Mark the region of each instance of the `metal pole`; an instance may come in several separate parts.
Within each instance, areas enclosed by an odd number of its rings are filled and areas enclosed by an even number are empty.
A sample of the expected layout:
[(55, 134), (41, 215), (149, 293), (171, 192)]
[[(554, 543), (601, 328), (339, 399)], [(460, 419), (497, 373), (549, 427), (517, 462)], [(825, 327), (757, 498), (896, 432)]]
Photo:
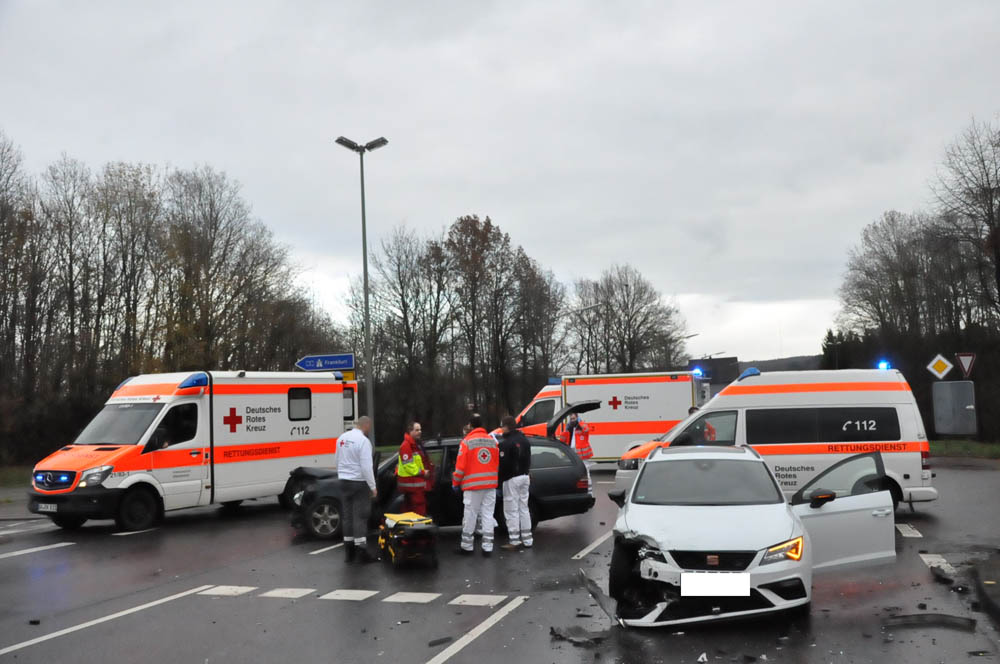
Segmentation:
[(370, 435), (373, 445), (375, 440), (374, 407), (374, 371), (371, 340), (369, 294), (368, 261), (367, 250), (366, 217), (364, 177), (364, 151), (359, 151), (360, 165), (361, 201), (362, 223), (364, 299), (364, 325), (366, 376), (367, 381), (366, 400), (366, 413), (372, 420)]

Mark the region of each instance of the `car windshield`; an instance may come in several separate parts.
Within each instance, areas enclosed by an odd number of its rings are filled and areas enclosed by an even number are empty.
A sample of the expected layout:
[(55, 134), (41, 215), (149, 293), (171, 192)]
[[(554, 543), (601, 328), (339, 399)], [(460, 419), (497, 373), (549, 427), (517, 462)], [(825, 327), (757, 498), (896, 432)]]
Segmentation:
[(771, 504), (783, 502), (782, 495), (764, 464), (755, 460), (706, 459), (675, 459), (645, 464), (632, 495), (632, 503), (655, 505), (699, 505), (703, 506)]
[(125, 403), (106, 405), (78, 436), (73, 443), (77, 445), (135, 445), (163, 407), (163, 403)]

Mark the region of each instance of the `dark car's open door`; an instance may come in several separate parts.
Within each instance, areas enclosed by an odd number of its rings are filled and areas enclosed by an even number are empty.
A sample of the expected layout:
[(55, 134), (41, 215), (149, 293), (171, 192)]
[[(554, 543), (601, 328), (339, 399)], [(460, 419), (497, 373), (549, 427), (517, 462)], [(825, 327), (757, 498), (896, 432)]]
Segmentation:
[(565, 406), (554, 414), (547, 423), (546, 428), (546, 434), (548, 438), (554, 438), (556, 430), (564, 419), (574, 412), (578, 414), (595, 410), (601, 407), (601, 400), (586, 400), (570, 404)]

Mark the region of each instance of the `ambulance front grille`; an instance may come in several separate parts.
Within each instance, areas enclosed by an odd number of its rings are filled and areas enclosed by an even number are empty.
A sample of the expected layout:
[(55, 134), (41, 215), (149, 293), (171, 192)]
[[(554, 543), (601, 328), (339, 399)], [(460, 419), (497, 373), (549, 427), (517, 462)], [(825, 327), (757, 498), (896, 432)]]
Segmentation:
[(66, 489), (72, 486), (76, 475), (76, 471), (36, 471), (34, 479), (36, 487), (48, 490)]

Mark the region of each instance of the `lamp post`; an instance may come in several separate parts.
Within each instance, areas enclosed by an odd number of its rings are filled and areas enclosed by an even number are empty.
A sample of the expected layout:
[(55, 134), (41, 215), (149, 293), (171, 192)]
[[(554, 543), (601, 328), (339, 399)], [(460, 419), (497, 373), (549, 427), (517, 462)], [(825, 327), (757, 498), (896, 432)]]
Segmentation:
[(366, 393), (366, 413), (372, 420), (370, 435), (375, 442), (374, 409), (374, 372), (371, 337), (369, 299), (368, 257), (367, 252), (366, 217), (364, 175), (364, 154), (384, 146), (388, 143), (387, 139), (380, 137), (362, 145), (340, 135), (334, 142), (354, 152), (358, 153), (360, 160), (361, 207), (363, 264), (364, 314), (364, 329), (366, 376), (368, 383)]

